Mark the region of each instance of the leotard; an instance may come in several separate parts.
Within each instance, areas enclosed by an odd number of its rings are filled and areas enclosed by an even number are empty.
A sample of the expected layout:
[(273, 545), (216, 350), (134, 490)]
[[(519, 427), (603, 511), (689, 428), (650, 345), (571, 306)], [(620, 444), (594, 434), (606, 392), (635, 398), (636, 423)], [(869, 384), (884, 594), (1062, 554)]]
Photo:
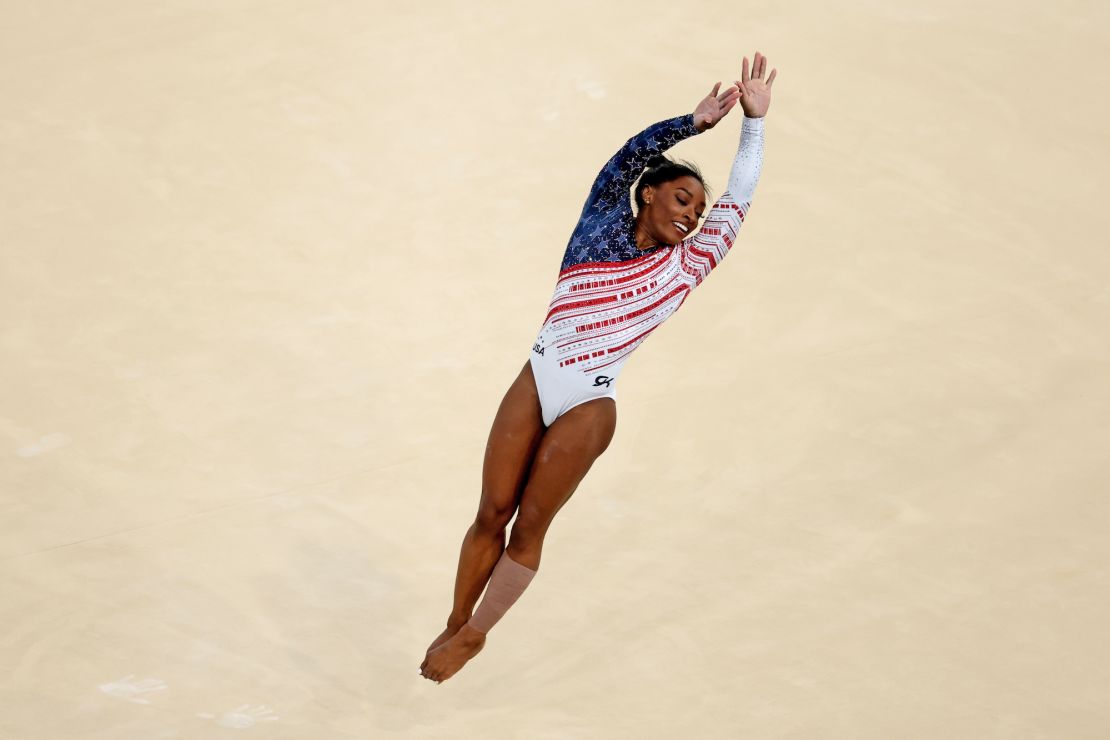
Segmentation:
[(761, 169), (763, 149), (763, 118), (745, 118), (727, 189), (710, 209), (700, 230), (677, 244), (640, 249), (635, 243), (635, 222), (629, 190), (643, 171), (649, 158), (696, 134), (692, 113), (651, 125), (631, 139), (607, 162), (596, 178), (567, 247), (546, 317), (530, 356), (545, 427), (573, 407), (599, 397), (616, 398), (615, 381), (632, 352), (684, 303), (685, 299), (727, 255), (748, 212)]

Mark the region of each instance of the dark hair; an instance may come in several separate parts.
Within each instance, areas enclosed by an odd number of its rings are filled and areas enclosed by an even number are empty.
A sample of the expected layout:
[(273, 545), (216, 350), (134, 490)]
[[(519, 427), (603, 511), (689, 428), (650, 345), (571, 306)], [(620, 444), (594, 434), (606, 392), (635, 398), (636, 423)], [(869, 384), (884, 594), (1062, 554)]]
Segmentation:
[(707, 199), (709, 198), (709, 189), (701, 173), (694, 164), (686, 161), (673, 161), (660, 153), (649, 158), (635, 189), (635, 201), (638, 208), (642, 208), (644, 204), (642, 193), (646, 186), (654, 186), (686, 176), (691, 176), (698, 180), (705, 190)]

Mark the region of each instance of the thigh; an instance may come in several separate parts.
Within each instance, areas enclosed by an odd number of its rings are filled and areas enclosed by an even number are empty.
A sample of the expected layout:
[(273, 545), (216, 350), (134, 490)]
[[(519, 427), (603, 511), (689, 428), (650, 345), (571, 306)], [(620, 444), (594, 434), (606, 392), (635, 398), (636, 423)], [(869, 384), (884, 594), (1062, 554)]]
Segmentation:
[(595, 461), (610, 444), (616, 428), (616, 404), (612, 398), (600, 398), (574, 407), (561, 416), (547, 429), (536, 452), (520, 502), (517, 526), (534, 535), (544, 533), (555, 515), (570, 497)]
[(503, 519), (506, 525), (515, 510), (536, 451), (545, 430), (542, 419), (538, 394), (529, 361), (524, 366), (504, 396), (499, 407), (490, 431), (484, 455), (480, 515), (496, 519)]

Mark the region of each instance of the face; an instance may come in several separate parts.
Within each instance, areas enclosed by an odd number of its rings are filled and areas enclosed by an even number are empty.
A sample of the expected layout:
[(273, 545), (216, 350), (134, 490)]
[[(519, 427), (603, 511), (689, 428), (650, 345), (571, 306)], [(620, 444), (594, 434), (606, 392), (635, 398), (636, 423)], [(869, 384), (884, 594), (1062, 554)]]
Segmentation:
[(650, 237), (660, 244), (676, 244), (694, 231), (706, 207), (705, 190), (699, 181), (691, 176), (684, 176), (674, 180), (645, 188), (641, 194), (645, 203), (638, 217), (638, 221)]

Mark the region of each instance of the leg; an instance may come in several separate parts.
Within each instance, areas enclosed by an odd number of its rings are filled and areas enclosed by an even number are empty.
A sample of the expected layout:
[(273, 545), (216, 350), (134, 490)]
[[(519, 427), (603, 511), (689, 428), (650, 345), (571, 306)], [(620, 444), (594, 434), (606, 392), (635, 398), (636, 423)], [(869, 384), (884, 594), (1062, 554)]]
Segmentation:
[[(574, 407), (556, 420), (543, 436), (536, 454), (521, 498), (519, 510), (505, 554), (522, 567), (538, 570), (543, 539), (556, 513), (562, 508), (597, 458), (608, 446), (615, 430), (616, 406), (612, 398), (601, 398)], [(424, 676), (438, 682), (450, 677), (481, 650), (485, 642), (485, 634), (467, 624), (448, 640), (430, 653), (422, 669)], [(518, 589), (509, 602), (519, 595)]]
[(462, 543), (454, 591), (454, 603), (445, 631), (429, 646), (429, 652), (454, 634), (469, 618), (505, 546), (505, 530), (516, 509), (531, 463), (544, 432), (538, 396), (530, 364), (526, 362), (504, 397), (495, 417), (486, 446), (482, 476), (482, 489), (478, 512)]
[(563, 507), (595, 461), (608, 447), (614, 435), (616, 424), (616, 404), (612, 398), (601, 398), (576, 406), (555, 421), (544, 436), (534, 459), (506, 551), (516, 562), (538, 571), (543, 541), (556, 513)]

